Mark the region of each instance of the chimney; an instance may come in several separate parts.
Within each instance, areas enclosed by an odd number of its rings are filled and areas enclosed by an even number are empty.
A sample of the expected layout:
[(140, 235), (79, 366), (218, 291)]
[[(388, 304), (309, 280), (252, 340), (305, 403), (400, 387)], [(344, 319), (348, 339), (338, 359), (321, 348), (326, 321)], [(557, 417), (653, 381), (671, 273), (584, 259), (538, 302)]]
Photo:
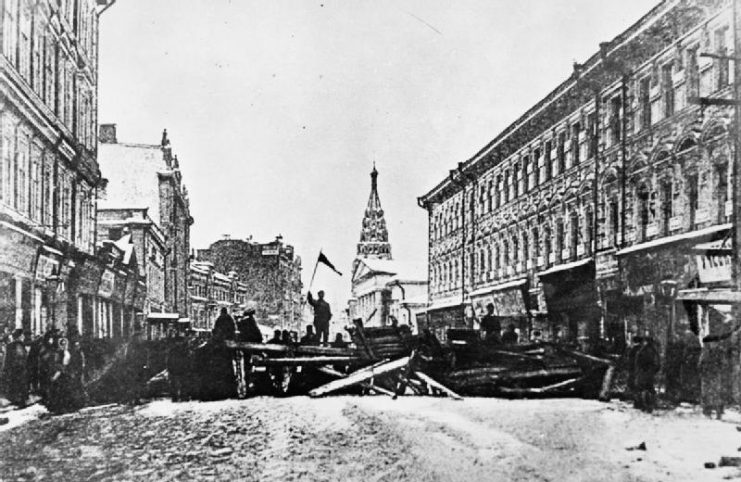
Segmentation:
[(99, 129), (99, 139), (98, 139), (100, 143), (113, 144), (117, 144), (116, 128), (116, 124), (100, 124)]

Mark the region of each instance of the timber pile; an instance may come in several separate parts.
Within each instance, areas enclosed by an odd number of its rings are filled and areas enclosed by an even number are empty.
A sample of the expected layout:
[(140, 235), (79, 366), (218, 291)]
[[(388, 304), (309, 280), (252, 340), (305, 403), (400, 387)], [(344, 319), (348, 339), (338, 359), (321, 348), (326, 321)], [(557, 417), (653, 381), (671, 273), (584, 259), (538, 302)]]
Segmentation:
[(454, 356), (448, 370), (438, 376), (444, 383), (461, 394), (487, 396), (539, 396), (562, 395), (607, 398), (614, 369), (613, 361), (586, 354), (565, 346), (546, 342), (518, 345), (491, 345), (475, 340), (453, 340), (450, 346)]
[(411, 332), (410, 328), (405, 325), (398, 327), (364, 327), (362, 321), (358, 319), (353, 322), (354, 326), (348, 329), (352, 340), (362, 355), (372, 360), (390, 359), (399, 358), (410, 354), (417, 344), (417, 338)]

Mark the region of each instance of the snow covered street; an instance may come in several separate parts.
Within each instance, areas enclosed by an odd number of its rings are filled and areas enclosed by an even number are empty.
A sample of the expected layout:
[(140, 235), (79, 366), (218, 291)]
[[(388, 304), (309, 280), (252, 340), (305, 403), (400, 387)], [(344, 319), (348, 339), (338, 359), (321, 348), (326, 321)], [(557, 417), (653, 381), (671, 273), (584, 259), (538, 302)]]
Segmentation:
[[(707, 420), (692, 407), (646, 415), (620, 402), (606, 403), (577, 399), (517, 400), (470, 398), (463, 401), (416, 397), (393, 399), (379, 397), (263, 398), (203, 403), (174, 403), (162, 399), (134, 408), (116, 405), (87, 409), (78, 413), (48, 418), (37, 406), (17, 414), (4, 414), (12, 420), (0, 430), (0, 479), (5, 480), (68, 480), (256, 480), (369, 481), (426, 480), (681, 481), (741, 479), (741, 470), (730, 467), (706, 469), (703, 464), (739, 454), (741, 436), (732, 413), (729, 421)], [(647, 450), (637, 448), (643, 441)]]

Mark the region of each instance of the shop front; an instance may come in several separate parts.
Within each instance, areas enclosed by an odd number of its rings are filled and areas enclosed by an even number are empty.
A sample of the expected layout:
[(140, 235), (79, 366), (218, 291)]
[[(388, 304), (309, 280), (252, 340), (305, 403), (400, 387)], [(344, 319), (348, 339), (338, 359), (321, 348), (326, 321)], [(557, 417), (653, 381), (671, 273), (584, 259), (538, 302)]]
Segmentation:
[(585, 344), (596, 341), (599, 337), (601, 322), (601, 311), (599, 307), (595, 277), (595, 262), (591, 259), (587, 259), (557, 266), (537, 274), (541, 282), (549, 319), (553, 323), (554, 338)]
[(417, 325), (420, 330), (428, 329), (437, 336), (439, 340), (443, 341), (447, 340), (447, 329), (464, 328), (470, 327), (466, 324), (467, 314), (472, 315), (471, 304), (462, 304), (460, 298), (456, 298), (434, 302), (427, 309), (421, 310), (417, 313)]
[(486, 308), (490, 303), (494, 309), (493, 314), (503, 329), (513, 324), (522, 339), (529, 339), (532, 328), (532, 319), (529, 306), (529, 284), (526, 278), (494, 286), (480, 289), (471, 293), (472, 304), (476, 317), (480, 320), (487, 312)]
[(4, 221), (0, 221), (0, 334), (11, 331), (17, 327), (31, 332), (33, 328), (33, 290), (35, 274), (35, 269), (39, 248), (43, 243), (42, 239), (14, 225)]

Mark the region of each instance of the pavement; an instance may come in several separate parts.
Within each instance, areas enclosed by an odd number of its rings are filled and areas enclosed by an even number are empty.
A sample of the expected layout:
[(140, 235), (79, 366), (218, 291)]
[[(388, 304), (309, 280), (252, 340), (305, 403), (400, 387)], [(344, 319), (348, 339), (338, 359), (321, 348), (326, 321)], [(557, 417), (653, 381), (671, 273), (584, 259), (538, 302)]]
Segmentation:
[(704, 462), (718, 462), (721, 456), (736, 456), (741, 445), (740, 414), (734, 411), (723, 422), (704, 418), (697, 407), (687, 406), (646, 415), (621, 402), (604, 403), (580, 399), (512, 400), (472, 397), (459, 402), (446, 398), (361, 396), (315, 398), (299, 397), (175, 403), (161, 399), (136, 407), (113, 405), (91, 407), (75, 413), (51, 417), (38, 405), (0, 415), (11, 419), (0, 428), (0, 480), (164, 480), (417, 481), (498, 480), (505, 481), (709, 481), (741, 478), (741, 469), (733, 467), (705, 469)]

